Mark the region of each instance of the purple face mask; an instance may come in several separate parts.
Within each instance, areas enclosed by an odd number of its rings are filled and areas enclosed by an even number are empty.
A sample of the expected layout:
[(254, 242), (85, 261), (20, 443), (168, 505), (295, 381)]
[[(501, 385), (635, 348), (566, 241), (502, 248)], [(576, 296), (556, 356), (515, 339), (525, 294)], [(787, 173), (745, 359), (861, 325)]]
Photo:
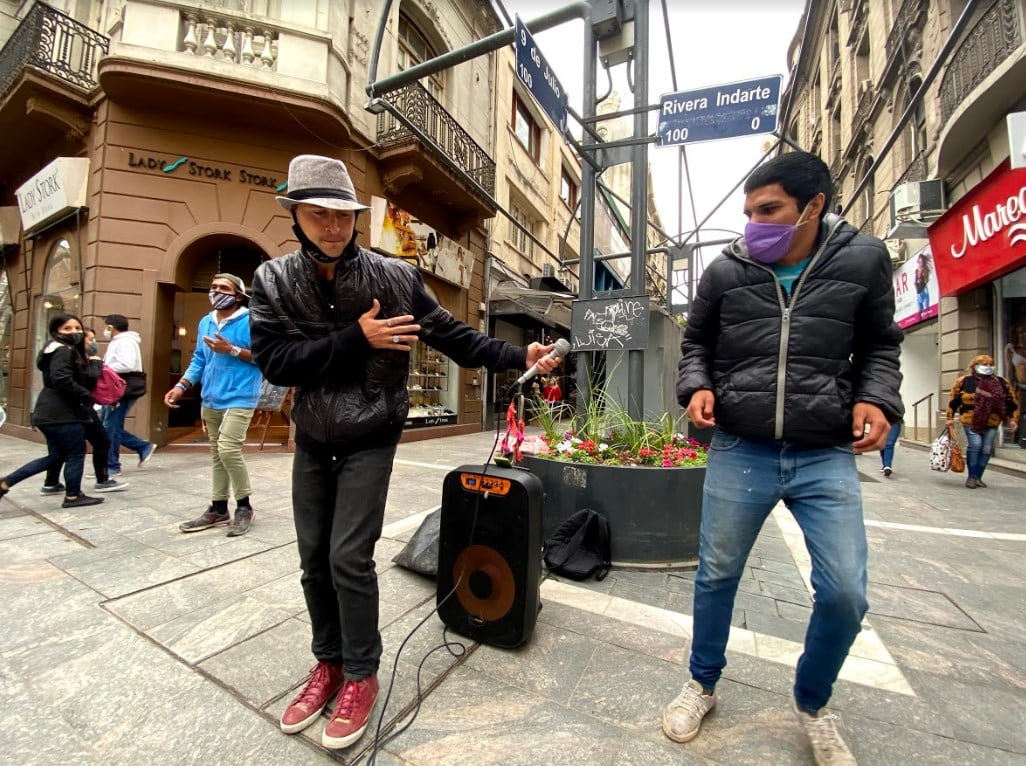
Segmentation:
[(748, 222), (745, 227), (744, 237), (749, 256), (754, 260), (764, 264), (771, 264), (779, 262), (787, 253), (797, 229), (807, 221), (800, 220), (795, 224), (787, 224)]

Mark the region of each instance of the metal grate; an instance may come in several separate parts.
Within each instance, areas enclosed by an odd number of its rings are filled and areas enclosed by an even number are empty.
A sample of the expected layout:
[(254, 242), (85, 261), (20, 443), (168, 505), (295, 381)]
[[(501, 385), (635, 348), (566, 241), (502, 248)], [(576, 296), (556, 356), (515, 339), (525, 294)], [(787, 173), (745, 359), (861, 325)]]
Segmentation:
[[(490, 195), (494, 195), (495, 185), (495, 164), (483, 149), (463, 129), (452, 115), (419, 83), (411, 83), (389, 93), (387, 98), (408, 120), (432, 140), (435, 149), (444, 157), (479, 183)], [(381, 146), (411, 139), (414, 135), (387, 110), (378, 116), (377, 141)]]
[(73, 85), (88, 91), (97, 86), (96, 67), (100, 57), (108, 52), (109, 39), (45, 4), (36, 3), (0, 51), (0, 95), (4, 95), (25, 67), (30, 66), (48, 72)]

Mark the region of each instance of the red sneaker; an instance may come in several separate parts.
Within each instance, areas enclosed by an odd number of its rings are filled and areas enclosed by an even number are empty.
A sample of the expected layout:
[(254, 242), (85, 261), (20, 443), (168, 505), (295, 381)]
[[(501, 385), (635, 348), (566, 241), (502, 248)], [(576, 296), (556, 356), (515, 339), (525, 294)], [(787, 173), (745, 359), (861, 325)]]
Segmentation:
[(360, 680), (345, 680), (337, 696), (334, 710), (322, 736), (322, 745), (329, 749), (341, 749), (357, 741), (365, 731), (379, 691), (379, 686), (376, 674)]
[(285, 734), (292, 734), (300, 732), (316, 720), (328, 701), (339, 689), (343, 683), (343, 671), (342, 666), (319, 661), (311, 670), (309, 680), (301, 691), (284, 711), (280, 720), (280, 727)]

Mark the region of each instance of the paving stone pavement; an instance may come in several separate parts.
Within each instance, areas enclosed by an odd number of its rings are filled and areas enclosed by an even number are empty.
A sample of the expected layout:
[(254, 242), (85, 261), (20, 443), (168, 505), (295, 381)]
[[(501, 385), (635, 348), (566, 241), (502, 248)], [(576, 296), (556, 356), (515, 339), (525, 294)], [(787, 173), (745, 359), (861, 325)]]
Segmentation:
[[(106, 495), (102, 506), (60, 510), (60, 498), (39, 496), (40, 479), (22, 483), (0, 503), (0, 762), (16, 764), (181, 764), (376, 763), (382, 766), (507, 765), (810, 764), (813, 757), (789, 713), (789, 693), (811, 606), (807, 555), (787, 510), (777, 508), (754, 547), (739, 588), (719, 705), (692, 743), (675, 745), (660, 733), (660, 710), (685, 681), (694, 572), (615, 570), (602, 582), (544, 581), (538, 625), (526, 647), (506, 651), (452, 635), (433, 614), (435, 581), (395, 566), (391, 561), (441, 498), (442, 479), (453, 467), (485, 460), (494, 435), (479, 434), (400, 445), (376, 558), (381, 589), (382, 693), (371, 724), (377, 728), (393, 666), (397, 669), (382, 723), (383, 732), (403, 731), (375, 750), (373, 735), (336, 754), (319, 747), (323, 719), (299, 736), (281, 735), (276, 720), (312, 664), (289, 496), (289, 453), (248, 452), (257, 518), (249, 535), (227, 539), (223, 528), (185, 535), (176, 526), (207, 506), (209, 463), (204, 451), (161, 449), (147, 467), (123, 472), (130, 489)], [(870, 551), (870, 612), (831, 700), (860, 764), (1026, 764), (1026, 576), (1021, 565), (1026, 549), (1022, 475), (991, 471), (986, 490), (967, 491), (960, 476), (930, 472), (926, 452), (902, 445), (890, 480), (879, 476), (877, 455), (859, 457)], [(4, 472), (40, 454), (41, 445), (0, 435)]]

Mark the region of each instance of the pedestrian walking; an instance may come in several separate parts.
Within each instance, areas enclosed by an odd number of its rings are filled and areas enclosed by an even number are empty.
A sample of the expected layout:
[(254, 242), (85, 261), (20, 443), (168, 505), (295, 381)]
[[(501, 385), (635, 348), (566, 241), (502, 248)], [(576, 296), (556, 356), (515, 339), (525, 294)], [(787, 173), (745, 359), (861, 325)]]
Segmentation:
[[(230, 273), (219, 273), (212, 278), (209, 294), (212, 311), (199, 321), (197, 335), (198, 341), (190, 364), (180, 380), (163, 396), (167, 407), (177, 408), (180, 397), (197, 383), (201, 384), (201, 415), (210, 445), (212, 460), (212, 490), (210, 506), (196, 518), (179, 524), (182, 532), (194, 532), (228, 524), (227, 536), (232, 537), (247, 533), (255, 519), (251, 502), (251, 482), (243, 454), (245, 438), (258, 401), (262, 379), (250, 349), (249, 297), (242, 279)], [(236, 501), (234, 519), (229, 512), (228, 501), (233, 493)]]
[(378, 628), (379, 596), (373, 554), (382, 530), (386, 497), (396, 448), (409, 407), (407, 388), (411, 347), (422, 341), (469, 368), (522, 369), (537, 362), (544, 373), (557, 363), (542, 356), (552, 349), (533, 342), (526, 350), (488, 337), (456, 319), (429, 295), (416, 268), (401, 259), (382, 256), (355, 245), (357, 214), (368, 207), (358, 202), (345, 164), (330, 158), (306, 155), (294, 158), (289, 166), (288, 195), (277, 200), (292, 216), (300, 249), (262, 264), (254, 276), (251, 324), (255, 357), (267, 380), (279, 386), (296, 386), (299, 392), (292, 415), (297, 430), (292, 479), (293, 512), (302, 571), (302, 584), (312, 627), (312, 649), (316, 663), (306, 684), (281, 715), (282, 731), (296, 734), (314, 722), (332, 696), (336, 704), (322, 735), (322, 745), (335, 750), (356, 742), (365, 730), (379, 692), (377, 673), (383, 646)]
[(982, 354), (973, 358), (964, 374), (956, 380), (951, 390), (950, 399), (946, 411), (947, 425), (952, 426), (956, 416), (963, 426), (968, 444), (965, 457), (967, 477), (964, 485), (969, 489), (988, 488), (981, 478), (993, 453), (999, 427), (1006, 422), (1011, 429), (1015, 427), (1018, 404), (1014, 390), (1007, 380), (995, 374), (994, 357), (988, 354)]
[[(122, 491), (128, 488), (128, 482), (118, 480), (109, 477), (107, 465), (110, 442), (106, 431), (97, 412), (98, 406), (94, 404), (90, 409), (90, 419), (85, 425), (85, 434), (87, 442), (92, 448), (92, 459), (95, 479), (94, 490), (98, 492)], [(59, 495), (65, 491), (65, 485), (59, 481), (62, 464), (53, 464), (47, 469), (43, 485), (40, 490), (40, 495)], [(85, 328), (85, 352), (89, 360), (102, 361), (98, 354), (98, 345), (93, 328)]]
[(129, 320), (119, 313), (105, 316), (104, 336), (109, 342), (103, 362), (126, 380), (126, 392), (118, 403), (104, 406), (101, 411), (101, 418), (110, 442), (107, 467), (110, 477), (118, 477), (121, 472), (120, 451), (123, 446), (136, 453), (139, 459), (138, 466), (143, 467), (153, 455), (157, 446), (125, 430), (125, 423), (128, 413), (137, 400), (145, 393), (146, 380), (142, 366), (141, 339), (138, 333), (129, 329)]
[(714, 427), (703, 493), (699, 561), (694, 590), (694, 630), (690, 659), (691, 679), (663, 712), (662, 729), (672, 741), (688, 742), (698, 734), (704, 717), (716, 707), (716, 685), (726, 664), (725, 653), (737, 588), (753, 543), (772, 508), (783, 499), (801, 529), (812, 559), (813, 608), (793, 689), (792, 706), (819, 765), (856, 763), (826, 706), (835, 680), (866, 614), (867, 546), (855, 453), (879, 450), (892, 423), (901, 419), (899, 350), (902, 334), (895, 324), (891, 265), (883, 242), (865, 235), (836, 215), (828, 214), (833, 194), (829, 168), (817, 155), (792, 151), (759, 166), (745, 181), (746, 232), (709, 265), (702, 276), (682, 342), (677, 391), (679, 401), (698, 428)]
[(880, 470), (887, 478), (891, 477), (893, 473), (894, 457), (896, 445), (903, 429), (903, 421), (899, 421), (892, 424), (885, 443), (880, 452), (882, 466)]
[(59, 313), (51, 318), (48, 324), (50, 340), (37, 356), (36, 365), (42, 375), (43, 384), (31, 416), (31, 424), (44, 434), (49, 454), (29, 463), (0, 479), (0, 499), (18, 483), (53, 466), (64, 466), (64, 493), (63, 508), (79, 508), (103, 503), (103, 499), (82, 494), (81, 487), (86, 449), (86, 426), (94, 415), (92, 408), (92, 391), (100, 375), (101, 363), (98, 359), (88, 360), (84, 343), (85, 335), (80, 319), (73, 314)]

